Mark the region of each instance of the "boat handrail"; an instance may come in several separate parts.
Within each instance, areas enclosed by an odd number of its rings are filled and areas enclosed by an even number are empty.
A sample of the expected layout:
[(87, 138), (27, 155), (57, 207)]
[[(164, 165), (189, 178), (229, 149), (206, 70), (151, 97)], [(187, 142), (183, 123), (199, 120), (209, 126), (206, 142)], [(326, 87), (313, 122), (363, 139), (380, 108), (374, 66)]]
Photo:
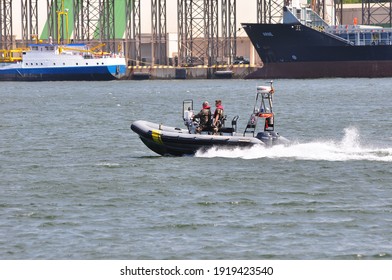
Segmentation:
[(328, 33), (324, 27), (316, 26), (306, 26), (310, 28), (311, 28), (328, 36), (339, 41), (340, 41), (349, 45), (354, 45), (352, 44), (354, 43), (347, 39), (345, 39), (339, 36), (329, 32)]

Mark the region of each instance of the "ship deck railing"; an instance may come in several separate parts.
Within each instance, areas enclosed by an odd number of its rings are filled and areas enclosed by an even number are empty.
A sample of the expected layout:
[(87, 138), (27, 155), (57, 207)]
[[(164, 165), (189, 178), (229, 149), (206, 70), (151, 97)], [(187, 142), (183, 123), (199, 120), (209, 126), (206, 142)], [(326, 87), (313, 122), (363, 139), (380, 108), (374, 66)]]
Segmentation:
[(9, 50), (4, 49), (0, 50), (0, 62), (5, 63), (12, 63), (22, 61), (22, 57), (21, 54), (23, 53), (24, 49), (13, 49)]

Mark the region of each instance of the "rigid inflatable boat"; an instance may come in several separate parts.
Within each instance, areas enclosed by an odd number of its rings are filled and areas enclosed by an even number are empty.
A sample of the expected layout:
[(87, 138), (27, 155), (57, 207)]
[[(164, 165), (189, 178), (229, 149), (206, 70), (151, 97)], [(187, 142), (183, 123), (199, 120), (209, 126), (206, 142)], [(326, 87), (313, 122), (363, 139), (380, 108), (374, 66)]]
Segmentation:
[[(272, 99), (274, 91), (271, 81), (270, 86), (258, 86), (257, 89), (255, 105), (243, 133), (237, 132), (237, 121), (239, 117), (237, 115), (232, 119), (230, 127), (225, 126), (224, 121), (222, 126), (217, 133), (212, 129), (203, 130), (200, 134), (195, 132), (199, 124), (194, 118), (193, 104), (193, 100), (183, 100), (183, 118), (186, 128), (171, 127), (143, 120), (134, 121), (131, 125), (131, 129), (138, 134), (143, 143), (150, 149), (158, 154), (165, 156), (175, 156), (192, 155), (201, 150), (206, 150), (212, 147), (249, 147), (255, 145), (260, 145), (269, 146), (288, 143), (288, 140), (274, 131), (274, 114), (272, 110)], [(263, 129), (258, 132), (257, 127), (258, 119), (263, 119)]]

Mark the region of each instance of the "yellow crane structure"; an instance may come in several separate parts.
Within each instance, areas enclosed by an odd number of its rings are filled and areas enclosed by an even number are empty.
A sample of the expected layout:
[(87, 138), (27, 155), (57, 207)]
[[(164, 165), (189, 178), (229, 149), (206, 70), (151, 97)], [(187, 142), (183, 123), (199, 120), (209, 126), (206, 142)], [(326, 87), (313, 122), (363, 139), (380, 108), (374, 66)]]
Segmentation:
[(0, 50), (0, 63), (13, 63), (22, 61), (22, 53), (28, 49), (23, 48), (19, 48), (17, 49), (6, 50), (4, 49)]
[(79, 52), (90, 53), (95, 56), (99, 56), (110, 55), (110, 53), (106, 52), (101, 51), (103, 50), (97, 51), (95, 51), (95, 50), (104, 46), (106, 45), (103, 43), (100, 44), (98, 44), (98, 45), (91, 48), (86, 49), (74, 47), (64, 46), (59, 47), (59, 52), (61, 53), (63, 50), (68, 51), (74, 51)]

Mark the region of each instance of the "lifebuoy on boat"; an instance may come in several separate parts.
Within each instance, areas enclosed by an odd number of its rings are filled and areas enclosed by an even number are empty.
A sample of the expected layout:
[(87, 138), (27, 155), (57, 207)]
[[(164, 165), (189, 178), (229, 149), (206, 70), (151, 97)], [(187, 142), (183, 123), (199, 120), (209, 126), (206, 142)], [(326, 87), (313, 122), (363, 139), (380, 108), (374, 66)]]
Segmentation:
[(270, 118), (273, 117), (273, 113), (260, 113), (259, 112), (258, 117), (266, 118)]

